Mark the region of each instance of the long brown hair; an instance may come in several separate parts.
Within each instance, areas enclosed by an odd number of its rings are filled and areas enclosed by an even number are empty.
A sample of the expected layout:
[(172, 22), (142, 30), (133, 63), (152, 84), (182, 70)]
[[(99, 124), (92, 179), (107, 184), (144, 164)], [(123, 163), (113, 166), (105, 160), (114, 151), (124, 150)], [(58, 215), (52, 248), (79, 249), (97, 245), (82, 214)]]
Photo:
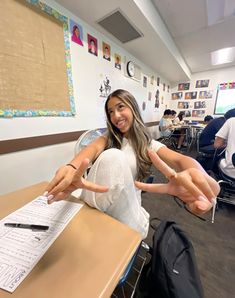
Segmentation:
[(140, 112), (138, 105), (133, 95), (126, 90), (118, 89), (109, 95), (106, 101), (105, 105), (105, 109), (107, 121), (108, 135), (108, 143), (107, 148), (116, 148), (120, 149), (122, 144), (123, 136), (121, 132), (117, 127), (112, 124), (108, 110), (108, 104), (109, 100), (113, 97), (117, 97), (131, 109), (133, 116), (133, 123), (128, 134), (128, 140), (132, 146), (134, 151), (136, 155), (137, 165), (137, 179), (142, 180), (149, 175), (150, 171), (151, 162), (148, 156), (147, 150), (151, 142), (151, 138), (145, 126), (142, 118)]

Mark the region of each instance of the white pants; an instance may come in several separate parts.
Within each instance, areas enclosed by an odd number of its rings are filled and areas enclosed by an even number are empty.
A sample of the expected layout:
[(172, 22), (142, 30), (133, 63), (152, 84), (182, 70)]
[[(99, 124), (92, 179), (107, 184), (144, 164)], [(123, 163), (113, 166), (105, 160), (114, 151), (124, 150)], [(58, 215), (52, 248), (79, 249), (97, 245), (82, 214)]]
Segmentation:
[(124, 153), (120, 150), (116, 149), (109, 149), (102, 152), (91, 168), (87, 180), (91, 181), (95, 183), (109, 187), (109, 191), (105, 193), (95, 193), (84, 189), (81, 196), (87, 204), (102, 211), (139, 232), (144, 239), (147, 236), (149, 224), (149, 215), (143, 207), (141, 207), (141, 191), (136, 189), (134, 183), (132, 174)]

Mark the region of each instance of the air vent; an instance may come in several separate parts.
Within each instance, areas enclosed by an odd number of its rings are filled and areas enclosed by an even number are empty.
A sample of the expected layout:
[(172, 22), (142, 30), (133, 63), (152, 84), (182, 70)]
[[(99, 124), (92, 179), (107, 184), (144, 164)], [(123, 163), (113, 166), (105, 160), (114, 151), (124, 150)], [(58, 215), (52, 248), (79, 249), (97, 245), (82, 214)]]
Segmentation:
[(117, 11), (113, 12), (107, 16), (102, 19), (98, 21), (98, 24), (102, 26), (104, 29), (110, 33), (120, 41), (123, 43), (125, 43), (143, 36), (143, 34), (138, 31), (137, 30), (127, 19), (120, 10), (115, 10)]

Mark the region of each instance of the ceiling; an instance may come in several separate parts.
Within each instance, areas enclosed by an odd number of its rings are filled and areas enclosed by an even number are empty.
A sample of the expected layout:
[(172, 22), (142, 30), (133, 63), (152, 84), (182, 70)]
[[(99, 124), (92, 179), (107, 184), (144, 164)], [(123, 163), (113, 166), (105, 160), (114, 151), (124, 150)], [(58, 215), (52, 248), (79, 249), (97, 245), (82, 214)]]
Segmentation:
[[(235, 36), (234, 32), (235, 24), (235, 0), (143, 0), (54, 0), (58, 3), (80, 18), (98, 31), (107, 36), (117, 44), (129, 52), (138, 59), (163, 76), (172, 83), (189, 80), (192, 73), (216, 69), (217, 68), (235, 66), (235, 61), (219, 66), (215, 66), (211, 65), (211, 52), (222, 48), (235, 46)], [(99, 25), (97, 22), (117, 9), (121, 10), (129, 21), (144, 35), (134, 40), (124, 43), (121, 42)]]

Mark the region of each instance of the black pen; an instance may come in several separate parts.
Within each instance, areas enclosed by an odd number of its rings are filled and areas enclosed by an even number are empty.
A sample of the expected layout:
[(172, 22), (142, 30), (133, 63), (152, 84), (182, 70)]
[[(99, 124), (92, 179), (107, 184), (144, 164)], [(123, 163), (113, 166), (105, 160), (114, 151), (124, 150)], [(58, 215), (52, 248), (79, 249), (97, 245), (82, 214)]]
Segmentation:
[(45, 231), (49, 229), (49, 226), (42, 225), (30, 224), (14, 223), (4, 223), (4, 225), (8, 227), (21, 228), (27, 229), (38, 230)]

